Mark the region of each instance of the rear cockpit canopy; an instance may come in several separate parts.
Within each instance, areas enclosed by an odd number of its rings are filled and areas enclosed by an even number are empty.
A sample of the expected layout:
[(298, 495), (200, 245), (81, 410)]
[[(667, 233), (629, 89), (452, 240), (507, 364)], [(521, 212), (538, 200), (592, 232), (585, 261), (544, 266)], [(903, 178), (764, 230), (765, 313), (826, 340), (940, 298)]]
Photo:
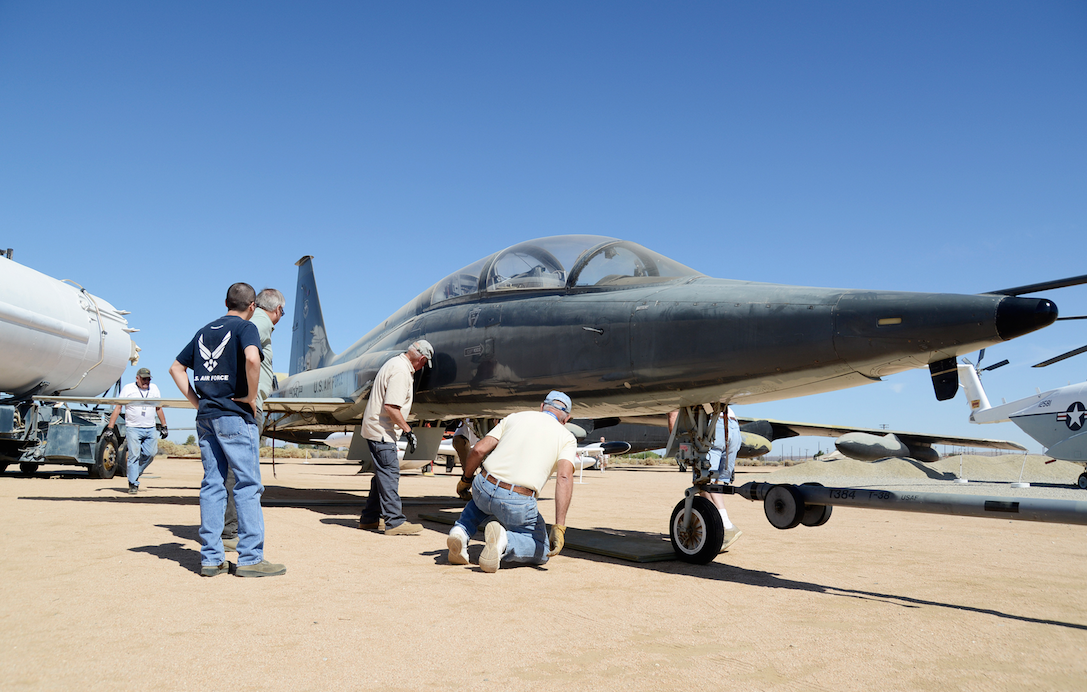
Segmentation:
[(452, 274), (436, 284), (430, 292), (430, 305), (482, 293), (497, 294), (508, 291), (613, 288), (664, 282), (686, 277), (701, 276), (698, 272), (635, 243), (601, 236), (585, 235), (564, 235), (523, 242), (480, 260)]
[(398, 338), (399, 332), (389, 332), (390, 328), (399, 325), (437, 305), (453, 304), (458, 300), (471, 300), (523, 291), (542, 293), (567, 291), (580, 292), (605, 291), (696, 277), (702, 274), (635, 243), (596, 235), (555, 236), (519, 243), (475, 262), (448, 276), (404, 306), (348, 349), (334, 358), (334, 363), (355, 358), (383, 338)]

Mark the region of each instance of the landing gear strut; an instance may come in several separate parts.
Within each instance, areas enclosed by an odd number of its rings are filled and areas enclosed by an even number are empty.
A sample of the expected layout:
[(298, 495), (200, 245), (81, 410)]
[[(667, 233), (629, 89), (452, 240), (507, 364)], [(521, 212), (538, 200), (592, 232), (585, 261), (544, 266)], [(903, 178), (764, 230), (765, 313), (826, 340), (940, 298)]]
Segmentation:
[(673, 511), (669, 525), (669, 532), (674, 551), (681, 561), (705, 565), (720, 553), (724, 539), (724, 530), (720, 513), (711, 501), (699, 496), (699, 492), (731, 492), (731, 486), (715, 484), (716, 472), (710, 469), (709, 454), (714, 438), (717, 420), (727, 409), (719, 403), (713, 405), (711, 413), (707, 413), (702, 405), (681, 408), (671, 434), (666, 456), (675, 456), (681, 470), (691, 469), (693, 485), (685, 491), (685, 499), (679, 502)]

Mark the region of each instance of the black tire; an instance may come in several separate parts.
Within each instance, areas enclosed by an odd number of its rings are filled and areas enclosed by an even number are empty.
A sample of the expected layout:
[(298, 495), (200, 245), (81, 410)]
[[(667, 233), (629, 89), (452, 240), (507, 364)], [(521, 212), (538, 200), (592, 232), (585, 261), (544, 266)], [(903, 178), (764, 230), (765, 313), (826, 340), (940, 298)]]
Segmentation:
[(116, 438), (112, 435), (102, 435), (99, 441), (95, 457), (95, 463), (89, 468), (89, 475), (94, 478), (105, 479), (113, 478), (117, 472), (118, 448)]
[(1087, 473), (1084, 473), (1079, 476), (1077, 480), (1077, 484), (1079, 488), (1087, 490)]
[[(817, 505), (805, 504), (803, 513), (800, 524), (811, 527), (824, 525), (829, 519), (832, 513), (833, 506), (829, 505)], [(801, 484), (822, 487), (821, 483), (811, 482)]]
[(676, 506), (671, 516), (669, 533), (674, 552), (681, 561), (696, 564), (708, 564), (720, 553), (724, 539), (723, 523), (719, 512), (712, 502), (700, 496), (696, 496), (693, 500), (691, 514), (691, 524), (688, 531), (682, 530), (685, 501), (681, 500)]
[(804, 516), (805, 508), (801, 495), (795, 486), (789, 485), (775, 485), (767, 493), (764, 500), (764, 513), (772, 525), (779, 529), (791, 529), (799, 525)]
[(117, 458), (116, 476), (127, 477), (128, 445), (123, 442), (119, 442), (119, 448)]
[(37, 463), (27, 462), (20, 462), (19, 467), (21, 472), (26, 475), (30, 475), (36, 473), (41, 465)]
[(805, 526), (812, 527), (822, 526), (828, 521), (832, 513), (833, 506), (829, 505), (809, 505), (805, 504), (804, 511), (800, 523)]
[(0, 474), (2, 474), (7, 471), (6, 470), (8, 465), (8, 463), (0, 463)]

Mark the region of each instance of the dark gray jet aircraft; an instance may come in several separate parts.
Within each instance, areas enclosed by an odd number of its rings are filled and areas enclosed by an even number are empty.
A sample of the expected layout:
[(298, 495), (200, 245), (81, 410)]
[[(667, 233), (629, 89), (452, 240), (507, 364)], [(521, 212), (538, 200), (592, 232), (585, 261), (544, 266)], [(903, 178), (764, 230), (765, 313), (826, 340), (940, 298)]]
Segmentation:
[[(802, 287), (711, 278), (637, 244), (600, 236), (570, 235), (523, 242), (486, 257), (440, 280), (340, 354), (328, 344), (310, 256), (300, 259), (289, 376), (266, 403), (268, 412), (281, 412), (265, 435), (306, 443), (358, 425), (375, 375), (384, 362), (424, 337), (437, 349), (432, 363), (417, 375), (413, 419), (434, 424), (459, 418), (492, 419), (537, 406), (548, 391), (559, 388), (573, 397), (576, 418), (595, 419), (660, 415), (679, 408), (695, 482), (671, 527), (673, 543), (700, 510), (691, 491), (713, 479), (704, 462), (721, 405), (765, 402), (862, 385), (908, 369), (929, 367), (938, 400), (952, 399), (958, 388), (956, 357), (1045, 327), (1057, 319), (1057, 308), (1050, 300), (995, 294), (966, 295)], [(715, 553), (722, 540), (708, 525), (698, 541), (699, 555)], [(432, 442), (423, 439), (421, 446), (437, 445), (438, 425)], [(701, 404), (716, 403), (709, 414)]]
[(930, 367), (938, 399), (952, 399), (958, 387), (955, 357), (1047, 326), (1057, 318), (1057, 308), (1050, 300), (989, 294), (965, 295), (812, 288), (710, 278), (632, 242), (582, 234), (523, 242), (489, 256), (442, 279), (342, 353), (332, 353), (327, 340), (310, 256), (300, 259), (289, 377), (272, 396), (288, 413), (276, 422), (277, 437), (307, 441), (358, 423), (374, 376), (382, 364), (418, 338), (427, 338), (436, 348), (434, 362), (419, 375), (413, 413), (416, 420), (437, 421), (459, 418), (496, 418), (536, 405), (550, 389), (562, 389), (574, 398), (577, 418), (627, 417), (663, 413), (708, 402), (757, 403), (859, 386), (911, 368)]

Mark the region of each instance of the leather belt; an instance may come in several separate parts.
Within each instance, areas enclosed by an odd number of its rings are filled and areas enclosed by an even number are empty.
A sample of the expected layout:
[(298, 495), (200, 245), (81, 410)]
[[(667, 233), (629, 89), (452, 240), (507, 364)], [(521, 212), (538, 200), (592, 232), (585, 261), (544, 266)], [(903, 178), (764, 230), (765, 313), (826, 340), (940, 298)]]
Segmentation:
[(511, 484), (507, 482), (501, 481), (497, 478), (484, 471), (482, 475), (484, 479), (500, 488), (508, 490), (524, 496), (535, 497), (536, 491), (526, 487)]

